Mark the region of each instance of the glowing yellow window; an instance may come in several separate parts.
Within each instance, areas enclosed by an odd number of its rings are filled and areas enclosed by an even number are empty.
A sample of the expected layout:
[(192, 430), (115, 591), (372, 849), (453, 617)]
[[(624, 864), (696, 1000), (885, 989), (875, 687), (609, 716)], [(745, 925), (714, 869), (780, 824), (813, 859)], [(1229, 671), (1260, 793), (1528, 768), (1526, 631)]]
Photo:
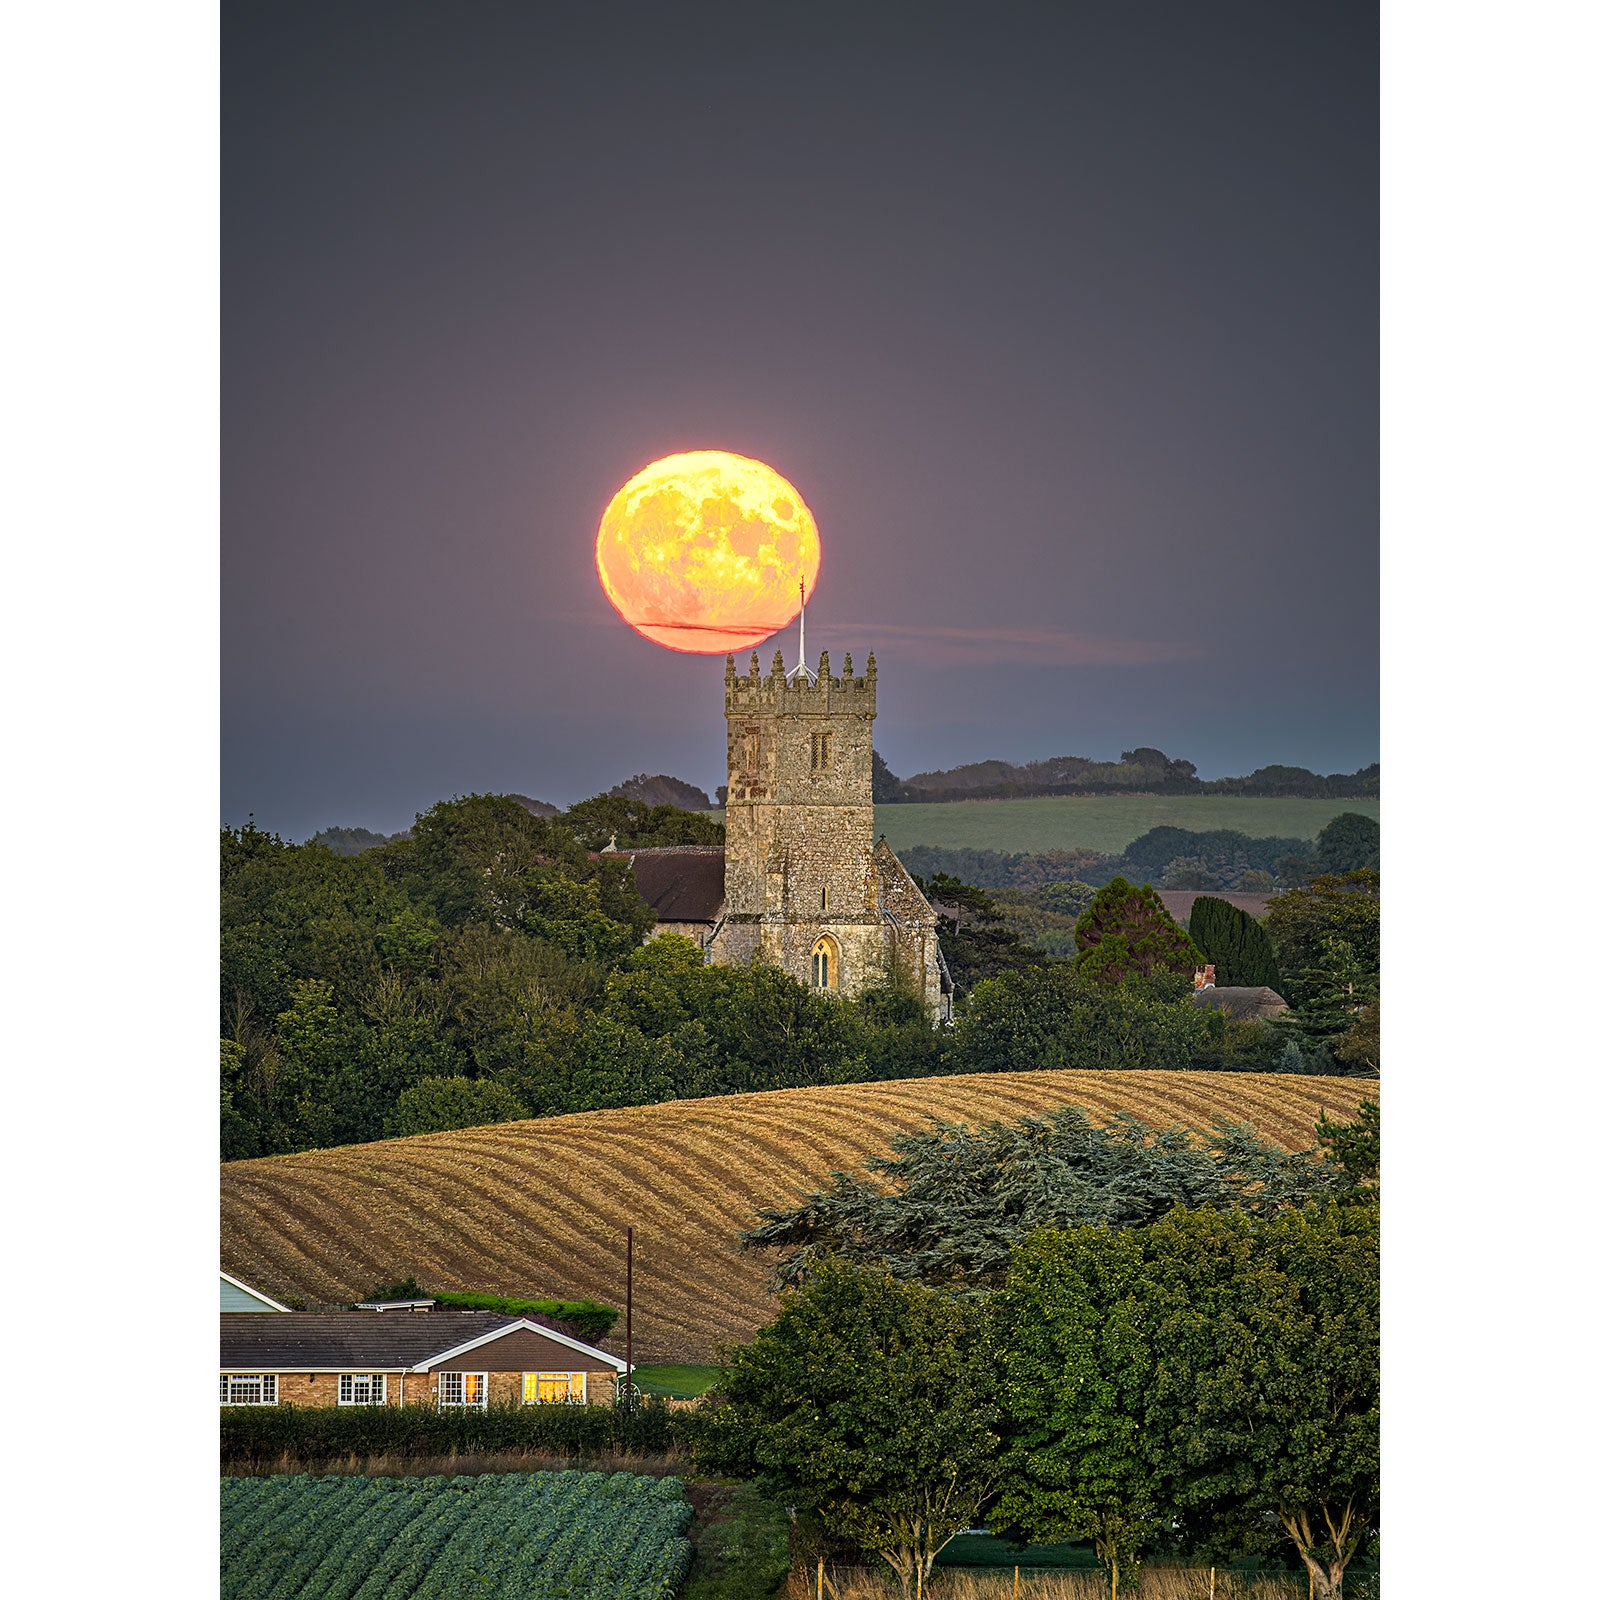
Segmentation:
[(839, 953), (837, 945), (829, 936), (823, 936), (815, 942), (812, 952), (812, 982), (814, 987), (824, 991), (837, 991), (839, 984)]
[(586, 1373), (561, 1372), (557, 1373), (524, 1373), (523, 1403), (584, 1403), (586, 1398)]

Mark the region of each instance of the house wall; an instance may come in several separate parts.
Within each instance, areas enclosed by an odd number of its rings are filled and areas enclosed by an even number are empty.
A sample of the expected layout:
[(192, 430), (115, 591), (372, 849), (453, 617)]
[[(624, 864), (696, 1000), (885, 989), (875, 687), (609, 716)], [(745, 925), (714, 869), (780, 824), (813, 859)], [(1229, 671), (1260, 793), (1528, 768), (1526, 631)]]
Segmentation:
[[(521, 1404), (524, 1371), (587, 1371), (587, 1397), (589, 1404), (610, 1404), (615, 1400), (617, 1375), (612, 1368), (588, 1369), (578, 1352), (568, 1352), (569, 1360), (559, 1363), (552, 1361), (513, 1370), (498, 1370), (484, 1363), (473, 1367), (468, 1360), (452, 1364), (448, 1370), (488, 1372), (491, 1404)], [(338, 1373), (314, 1373), (277, 1373), (279, 1405), (336, 1406), (338, 1402)], [(392, 1373), (387, 1373), (386, 1404), (397, 1405), (403, 1403), (437, 1406), (437, 1373)]]
[(220, 1311), (227, 1312), (279, 1313), (279, 1307), (268, 1303), (252, 1292), (222, 1278), (220, 1282)]
[[(548, 1363), (509, 1371), (470, 1365), (466, 1362), (439, 1370), (487, 1371), (490, 1404), (521, 1404), (524, 1372), (542, 1371), (551, 1372), (586, 1371), (586, 1396), (589, 1404), (610, 1404), (615, 1400), (617, 1375), (611, 1368), (587, 1369), (578, 1352), (568, 1352), (571, 1359), (563, 1363)], [(437, 1406), (438, 1377), (436, 1373), (407, 1375), (407, 1403), (422, 1402)], [(412, 1393), (412, 1385), (417, 1385), (417, 1394)]]

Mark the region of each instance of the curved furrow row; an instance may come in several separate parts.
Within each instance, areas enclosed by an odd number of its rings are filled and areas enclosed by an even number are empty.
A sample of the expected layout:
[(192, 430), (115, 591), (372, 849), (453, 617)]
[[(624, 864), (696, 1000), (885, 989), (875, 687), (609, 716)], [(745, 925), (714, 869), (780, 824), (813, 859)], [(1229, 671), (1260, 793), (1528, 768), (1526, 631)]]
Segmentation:
[[(367, 1231), (359, 1219), (353, 1229), (350, 1214), (328, 1202), (322, 1191), (326, 1176), (315, 1167), (299, 1173), (289, 1168), (278, 1168), (271, 1183), (256, 1182), (248, 1212), (257, 1229), (269, 1230), (316, 1265), (317, 1281), (295, 1283), (295, 1289), (321, 1299), (327, 1292), (323, 1283), (343, 1284), (354, 1264), (349, 1258), (348, 1243)], [(249, 1241), (235, 1241), (247, 1247)]]
[(896, 1132), (926, 1130), (930, 1118), (976, 1125), (1078, 1104), (1098, 1124), (1125, 1109), (1153, 1125), (1207, 1127), (1218, 1112), (1291, 1149), (1311, 1146), (1318, 1112), (1348, 1117), (1377, 1087), (1370, 1082), (1238, 1074), (1112, 1073), (1069, 1069), (779, 1091), (579, 1114), (231, 1165), (223, 1169), (223, 1257), (230, 1270), (270, 1291), (334, 1300), (362, 1294), (394, 1267), (431, 1275), (441, 1286), (620, 1300), (622, 1284), (621, 1228), (636, 1227), (635, 1348), (646, 1359), (708, 1353), (715, 1343), (746, 1336), (770, 1315), (774, 1301), (767, 1258), (738, 1250), (737, 1234), (761, 1207), (784, 1205), (886, 1150)]
[[(569, 1225), (561, 1210), (545, 1205), (536, 1209), (527, 1203), (534, 1198), (515, 1182), (506, 1187), (524, 1203), (520, 1206), (502, 1200), (488, 1184), (492, 1179), (481, 1168), (507, 1165), (504, 1153), (498, 1162), (480, 1158), (469, 1179), (454, 1170), (441, 1149), (419, 1161), (414, 1153), (408, 1167), (433, 1179), (435, 1196), (449, 1195), (450, 1214), (475, 1219), (498, 1241), (523, 1240), (531, 1227), (550, 1239), (560, 1233), (558, 1260), (579, 1257), (582, 1266), (602, 1256), (604, 1271), (591, 1271), (567, 1293), (620, 1295), (621, 1264), (616, 1244), (607, 1244), (598, 1252), (591, 1248), (594, 1222), (609, 1222), (608, 1211), (615, 1215), (617, 1237), (626, 1218), (648, 1215), (664, 1235), (708, 1231), (695, 1225), (689, 1205), (673, 1206), (670, 1194), (653, 1196), (641, 1186), (639, 1199), (649, 1204), (628, 1208), (626, 1188), (616, 1184), (617, 1169), (612, 1164), (611, 1206), (579, 1214), (576, 1225)], [(698, 1303), (702, 1320), (708, 1314), (720, 1320), (737, 1315), (746, 1296), (712, 1286), (696, 1271), (695, 1260), (704, 1261), (704, 1253), (679, 1251), (664, 1257), (670, 1269), (659, 1276), (648, 1246), (635, 1257), (642, 1290), (653, 1282), (664, 1291), (681, 1272), (690, 1278), (681, 1291), (686, 1307)], [(503, 1279), (512, 1263), (507, 1257), (516, 1253), (530, 1266), (541, 1265), (546, 1253), (503, 1246), (495, 1255), (480, 1250), (475, 1259), (493, 1263), (493, 1278)], [(563, 1292), (544, 1272), (538, 1286), (541, 1292)], [(465, 1187), (480, 1201), (474, 1209), (463, 1206), (460, 1192)], [(474, 1288), (517, 1287), (488, 1282), (481, 1270)], [(660, 1306), (660, 1294), (648, 1297)], [(714, 1247), (714, 1235), (706, 1241)]]

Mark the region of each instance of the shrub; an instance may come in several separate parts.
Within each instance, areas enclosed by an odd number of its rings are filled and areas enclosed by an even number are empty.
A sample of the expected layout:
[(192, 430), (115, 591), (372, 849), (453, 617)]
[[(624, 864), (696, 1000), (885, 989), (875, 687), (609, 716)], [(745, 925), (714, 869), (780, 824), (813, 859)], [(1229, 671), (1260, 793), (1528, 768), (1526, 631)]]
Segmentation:
[(221, 1408), (221, 1453), (223, 1466), (268, 1463), (287, 1457), (299, 1462), (318, 1462), (353, 1455), (432, 1456), (530, 1450), (580, 1457), (603, 1452), (662, 1454), (684, 1441), (683, 1413), (672, 1411), (662, 1399), (647, 1396), (631, 1408), (596, 1405), (491, 1405), (484, 1409), (456, 1408), (440, 1410), (425, 1404), (370, 1406), (274, 1406)]

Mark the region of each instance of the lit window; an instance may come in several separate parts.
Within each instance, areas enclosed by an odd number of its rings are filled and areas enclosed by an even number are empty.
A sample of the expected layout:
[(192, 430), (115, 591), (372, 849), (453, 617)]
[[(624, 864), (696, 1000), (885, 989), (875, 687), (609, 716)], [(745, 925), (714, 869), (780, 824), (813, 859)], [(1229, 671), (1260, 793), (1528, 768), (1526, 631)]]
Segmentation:
[(582, 1372), (541, 1372), (523, 1374), (523, 1404), (569, 1403), (581, 1404), (586, 1402), (586, 1374)]
[(812, 983), (815, 988), (826, 991), (837, 990), (839, 982), (838, 961), (838, 948), (830, 937), (824, 936), (814, 944), (812, 954)]
[(272, 1374), (227, 1374), (220, 1377), (220, 1403), (224, 1405), (275, 1405), (277, 1401), (277, 1377)]
[(439, 1405), (485, 1408), (487, 1404), (487, 1373), (442, 1372), (439, 1378)]
[(382, 1374), (354, 1374), (346, 1373), (339, 1376), (338, 1405), (383, 1405), (386, 1399), (386, 1376)]

